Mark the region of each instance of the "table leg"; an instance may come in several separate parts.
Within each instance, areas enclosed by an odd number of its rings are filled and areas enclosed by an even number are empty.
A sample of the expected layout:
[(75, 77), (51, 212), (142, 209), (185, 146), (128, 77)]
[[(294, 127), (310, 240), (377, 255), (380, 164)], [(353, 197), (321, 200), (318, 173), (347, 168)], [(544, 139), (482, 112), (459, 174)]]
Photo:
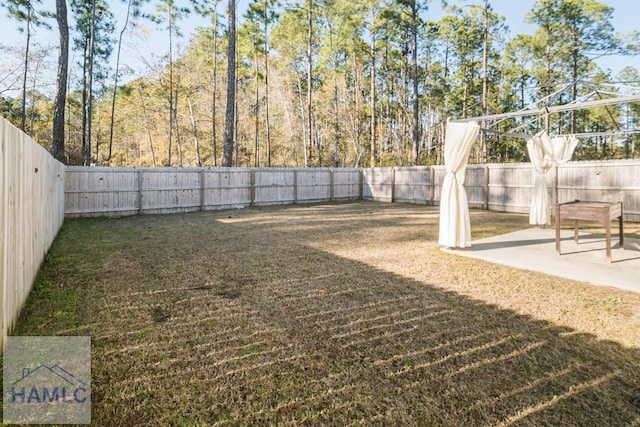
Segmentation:
[(606, 251), (607, 261), (611, 263), (611, 224), (610, 220), (606, 222), (605, 226), (606, 236)]
[(574, 220), (574, 240), (576, 244), (579, 243), (579, 236), (578, 223), (578, 219)]
[(619, 241), (620, 249), (624, 249), (624, 241), (623, 222), (623, 214), (621, 211), (621, 214), (619, 218)]
[(560, 245), (560, 210), (559, 205), (556, 204), (555, 210), (555, 214), (556, 242), (556, 252), (559, 256), (561, 252)]

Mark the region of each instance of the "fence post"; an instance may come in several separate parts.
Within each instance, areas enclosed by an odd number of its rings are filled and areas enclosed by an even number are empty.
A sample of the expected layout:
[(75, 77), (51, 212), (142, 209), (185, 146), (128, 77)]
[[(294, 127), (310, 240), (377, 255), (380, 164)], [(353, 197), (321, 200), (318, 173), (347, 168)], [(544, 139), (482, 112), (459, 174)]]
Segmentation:
[(391, 188), (391, 202), (393, 203), (395, 200), (395, 195), (396, 189), (395, 191), (396, 177), (396, 168), (392, 166)]
[(548, 218), (548, 224), (551, 225), (551, 218), (553, 215), (554, 221), (556, 212), (555, 207), (559, 202), (559, 191), (558, 187), (559, 173), (559, 169), (557, 165), (553, 169), (553, 187), (551, 200), (550, 213), (547, 218)]
[(250, 206), (254, 207), (256, 195), (256, 190), (255, 186), (256, 184), (255, 169), (251, 169), (250, 172)]
[(294, 178), (294, 184), (293, 182), (294, 189), (294, 193), (293, 197), (294, 197), (293, 203), (296, 204), (297, 204), (298, 200), (298, 178), (297, 169), (295, 169), (293, 170)]
[(330, 201), (334, 201), (334, 187), (335, 183), (334, 174), (334, 170), (332, 167), (330, 170)]
[(205, 203), (205, 169), (201, 167), (200, 174), (200, 211), (204, 211)]
[(430, 206), (434, 206), (435, 204), (435, 169), (433, 166), (429, 166), (429, 178), (430, 182), (429, 195), (429, 202)]
[(358, 172), (359, 186), (359, 200), (363, 200), (364, 199), (363, 196), (364, 190), (363, 192), (364, 178), (364, 172), (363, 168), (359, 168)]
[(487, 165), (485, 164), (483, 168), (483, 195), (484, 209), (487, 210), (489, 209), (489, 169)]
[(138, 169), (137, 173), (138, 195), (138, 214), (141, 215), (143, 214), (143, 197), (142, 193), (143, 181), (142, 170)]

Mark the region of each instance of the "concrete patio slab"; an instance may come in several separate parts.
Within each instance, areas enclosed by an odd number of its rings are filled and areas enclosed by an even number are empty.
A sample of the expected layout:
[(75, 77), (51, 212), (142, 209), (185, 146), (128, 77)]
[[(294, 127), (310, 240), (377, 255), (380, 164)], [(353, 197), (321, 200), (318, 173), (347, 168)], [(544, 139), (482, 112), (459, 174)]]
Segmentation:
[(443, 248), (444, 251), (458, 255), (482, 259), (494, 263), (529, 270), (603, 286), (610, 286), (631, 291), (640, 292), (640, 240), (624, 238), (624, 249), (619, 249), (619, 238), (616, 234), (611, 235), (612, 255), (612, 263), (607, 262), (605, 250), (606, 243), (604, 235), (597, 235), (581, 233), (578, 245), (573, 241), (573, 230), (561, 230), (561, 255), (556, 255), (555, 242), (555, 229), (534, 227), (503, 235), (472, 241), (471, 248)]

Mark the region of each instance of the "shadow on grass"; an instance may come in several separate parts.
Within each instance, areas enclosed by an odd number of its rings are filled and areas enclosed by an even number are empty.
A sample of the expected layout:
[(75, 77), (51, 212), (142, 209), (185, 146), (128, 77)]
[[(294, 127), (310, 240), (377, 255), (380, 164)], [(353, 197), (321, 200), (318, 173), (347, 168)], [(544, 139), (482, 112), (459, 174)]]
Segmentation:
[[(51, 334), (92, 335), (93, 420), (95, 425), (259, 425), (264, 424), (329, 425), (627, 425), (640, 422), (640, 351), (444, 290), (429, 281), (415, 280), (318, 249), (314, 242), (328, 237), (343, 245), (357, 247), (364, 227), (384, 240), (384, 229), (403, 222), (403, 208), (351, 204), (320, 207), (129, 218), (116, 220), (70, 220), (51, 251), (74, 266), (47, 273), (54, 287), (72, 286), (79, 299), (77, 328), (44, 319), (22, 319), (18, 333), (25, 335)], [(24, 316), (36, 316), (53, 303), (32, 297)], [(426, 210), (419, 227), (437, 227), (437, 214)]]

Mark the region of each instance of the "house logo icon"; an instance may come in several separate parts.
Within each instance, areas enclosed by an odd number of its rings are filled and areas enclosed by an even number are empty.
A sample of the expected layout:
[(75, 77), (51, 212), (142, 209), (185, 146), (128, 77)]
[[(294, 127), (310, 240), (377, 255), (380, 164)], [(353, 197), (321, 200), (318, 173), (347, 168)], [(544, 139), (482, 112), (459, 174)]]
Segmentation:
[(7, 340), (6, 348), (2, 360), (3, 369), (2, 420), (5, 424), (91, 424), (91, 337), (85, 336), (9, 336)]
[(89, 387), (85, 381), (58, 365), (48, 366), (43, 364), (34, 368), (24, 367), (22, 370), (22, 376), (16, 381), (12, 383), (10, 401), (13, 404), (76, 404), (81, 405), (90, 402), (90, 394)]

